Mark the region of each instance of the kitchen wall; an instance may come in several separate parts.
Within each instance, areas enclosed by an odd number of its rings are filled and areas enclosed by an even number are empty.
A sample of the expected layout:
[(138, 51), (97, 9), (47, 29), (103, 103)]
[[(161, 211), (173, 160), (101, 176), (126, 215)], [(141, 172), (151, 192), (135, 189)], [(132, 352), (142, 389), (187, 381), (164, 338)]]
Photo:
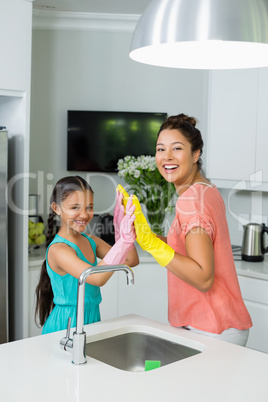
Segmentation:
[(267, 226), (268, 220), (268, 192), (252, 191), (234, 191), (231, 189), (220, 189), (221, 193), (225, 202), (227, 217), (231, 239), (232, 244), (237, 245), (241, 245), (243, 236), (243, 224), (250, 222), (265, 223)]
[[(132, 26), (127, 26), (123, 29), (107, 28), (103, 22), (101, 27), (81, 28), (78, 23), (70, 28), (42, 24), (41, 30), (38, 21), (38, 16), (34, 16), (32, 44), (32, 78), (30, 144), (30, 193), (40, 193), (40, 213), (46, 218), (49, 198), (53, 186), (59, 178), (69, 174), (66, 169), (67, 109), (82, 109), (166, 112), (170, 115), (182, 112), (197, 117), (206, 144), (208, 84), (208, 73), (204, 71), (170, 69), (148, 66), (132, 61), (128, 55), (133, 30)], [(253, 221), (267, 223), (268, 199), (267, 193), (251, 192), (234, 192), (226, 189), (221, 191), (225, 202), (232, 244), (241, 244), (243, 231), (240, 217)], [(116, 174), (81, 173), (81, 175), (89, 179), (95, 192), (95, 213), (101, 213), (112, 211), (116, 184), (121, 181)], [(203, 158), (205, 163), (206, 151)]]
[[(67, 109), (83, 109), (166, 112), (170, 115), (182, 112), (198, 117), (200, 130), (206, 133), (207, 72), (159, 68), (145, 65), (132, 61), (128, 55), (132, 34), (131, 28), (119, 33), (116, 29), (84, 29), (43, 29), (35, 28), (33, 32), (32, 45), (32, 87), (30, 165), (31, 176), (30, 183), (30, 193), (41, 193), (40, 212), (46, 217), (47, 211), (47, 199), (50, 195), (53, 184), (61, 177), (67, 175), (66, 166)], [(95, 192), (95, 211), (101, 213), (113, 209), (115, 182), (119, 181), (117, 175), (90, 174), (90, 180)]]

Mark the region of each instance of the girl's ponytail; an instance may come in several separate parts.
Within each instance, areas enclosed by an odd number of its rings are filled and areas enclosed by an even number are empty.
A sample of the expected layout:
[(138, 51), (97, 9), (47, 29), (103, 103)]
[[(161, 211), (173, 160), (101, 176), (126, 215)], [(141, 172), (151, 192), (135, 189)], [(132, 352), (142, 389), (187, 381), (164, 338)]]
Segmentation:
[[(39, 326), (37, 322), (37, 316), (39, 319), (40, 327), (43, 326), (50, 313), (54, 306), (53, 299), (53, 293), (51, 284), (50, 279), (47, 272), (46, 265), (46, 260), (44, 260), (42, 266), (38, 284), (36, 288), (35, 294), (36, 298), (35, 319), (37, 326)], [(53, 223), (55, 213), (51, 210), (48, 219), (48, 227), (46, 247), (47, 249), (55, 236), (53, 233), (54, 226)]]

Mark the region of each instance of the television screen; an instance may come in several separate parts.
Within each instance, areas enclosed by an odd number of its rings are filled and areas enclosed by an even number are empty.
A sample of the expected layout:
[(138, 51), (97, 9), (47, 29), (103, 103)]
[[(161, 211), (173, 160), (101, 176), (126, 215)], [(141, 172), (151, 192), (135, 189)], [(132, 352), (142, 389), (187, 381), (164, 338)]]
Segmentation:
[(167, 113), (133, 112), (92, 111), (76, 111), (72, 110), (68, 111), (67, 136), (67, 169), (70, 171), (85, 171), (116, 172), (118, 160), (128, 155), (136, 156), (145, 155), (154, 155), (155, 153), (157, 134), (161, 125), (167, 118)]

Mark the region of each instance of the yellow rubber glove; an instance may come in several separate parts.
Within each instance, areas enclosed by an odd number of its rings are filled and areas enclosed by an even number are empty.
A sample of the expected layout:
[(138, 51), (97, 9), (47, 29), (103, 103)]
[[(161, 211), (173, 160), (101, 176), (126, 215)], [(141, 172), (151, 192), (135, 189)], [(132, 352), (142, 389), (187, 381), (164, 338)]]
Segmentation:
[(130, 196), (129, 195), (123, 187), (124, 186), (121, 186), (120, 184), (118, 185), (116, 190), (120, 193), (123, 194), (123, 200), (122, 200), (125, 210), (126, 208), (126, 207), (128, 200)]
[[(168, 265), (170, 261), (174, 258), (175, 252), (171, 247), (161, 240), (152, 232), (150, 227), (147, 221), (142, 212), (141, 206), (138, 199), (137, 199), (136, 195), (133, 195), (132, 200), (135, 207), (135, 214), (136, 218), (134, 222), (135, 229), (137, 237), (136, 239), (141, 248), (146, 251), (150, 253), (158, 263), (162, 266)], [(129, 196), (123, 187), (120, 184), (117, 188), (119, 192), (123, 194), (123, 205), (126, 206)]]

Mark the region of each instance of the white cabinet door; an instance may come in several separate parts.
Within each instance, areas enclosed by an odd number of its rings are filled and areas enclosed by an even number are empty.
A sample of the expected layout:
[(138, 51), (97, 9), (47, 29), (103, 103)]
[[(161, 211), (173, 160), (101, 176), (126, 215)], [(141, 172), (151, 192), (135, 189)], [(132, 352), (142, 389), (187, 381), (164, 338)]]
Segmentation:
[(268, 159), (267, 155), (268, 145), (268, 68), (259, 69), (259, 84), (258, 113), (257, 137), (256, 160), (256, 172), (260, 172), (260, 176), (263, 182), (268, 182)]
[(134, 286), (127, 286), (125, 276), (122, 272), (119, 277), (118, 298), (118, 316), (129, 314), (136, 314), (165, 323), (168, 323), (167, 313), (168, 311), (167, 276), (167, 270), (156, 263), (152, 261), (151, 263), (141, 263), (138, 267), (133, 268), (135, 281)]
[(238, 278), (243, 298), (246, 306), (251, 316), (253, 326), (250, 330), (248, 341), (246, 346), (253, 349), (263, 352), (268, 353), (268, 281), (239, 275)]
[(251, 316), (253, 324), (253, 327), (250, 329), (248, 341), (246, 347), (263, 352), (268, 353), (268, 305), (266, 305), (245, 300), (245, 304)]
[(116, 318), (118, 315), (118, 275), (124, 275), (126, 274), (122, 273), (115, 272), (113, 275), (106, 284), (102, 287), (101, 286), (102, 301), (100, 305), (101, 322), (102, 321)]
[(250, 69), (248, 70), (236, 70), (216, 71), (210, 72), (209, 96), (208, 119), (208, 130), (207, 175), (210, 179), (239, 180), (246, 178), (255, 172), (256, 133), (257, 111), (258, 69)]
[(28, 83), (30, 79), (31, 64), (31, 45), (32, 23), (32, 3), (26, 1), (16, 0), (6, 0), (1, 2), (0, 8), (1, 22), (0, 28), (1, 46), (0, 80), (0, 90), (7, 90), (24, 91), (28, 89)]

